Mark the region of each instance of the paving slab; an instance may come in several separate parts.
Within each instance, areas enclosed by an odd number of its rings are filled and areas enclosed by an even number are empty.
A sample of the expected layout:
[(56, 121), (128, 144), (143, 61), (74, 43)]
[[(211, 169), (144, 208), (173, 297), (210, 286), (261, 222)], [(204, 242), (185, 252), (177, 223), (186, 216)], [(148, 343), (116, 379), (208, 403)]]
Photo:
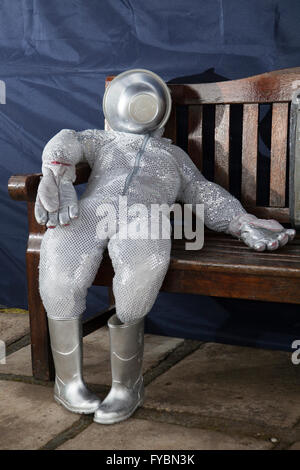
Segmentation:
[(99, 425), (94, 423), (74, 438), (61, 445), (58, 449), (63, 450), (95, 450), (99, 449), (108, 450), (216, 450), (239, 450), (268, 449), (272, 447), (271, 443), (267, 441), (253, 439), (255, 438), (234, 437), (213, 431), (194, 428), (186, 428), (182, 426), (140, 419), (131, 418), (125, 422), (113, 425)]
[(147, 388), (147, 394), (144, 406), (147, 408), (172, 412), (185, 412), (205, 417), (231, 420), (265, 426), (286, 427), (292, 426), (300, 419), (300, 365), (296, 366), (291, 363), (291, 354), (284, 352), (241, 347), (210, 343), (204, 345), (198, 350), (181, 361), (153, 381)]
[(24, 347), (17, 351), (11, 354), (6, 357), (6, 364), (0, 364), (0, 374), (11, 374), (27, 376), (32, 376), (31, 355), (31, 346), (29, 345)]
[(290, 446), (288, 450), (300, 450), (300, 441), (298, 441), (296, 442)]
[[(107, 385), (111, 385), (110, 359), (109, 348), (109, 340), (107, 328), (102, 328), (94, 332), (84, 338), (84, 372), (85, 378), (88, 383)], [(181, 338), (173, 338), (147, 334), (145, 338), (144, 372), (153, 367), (159, 362), (171, 351), (183, 341)], [(0, 373), (23, 375), (28, 376), (32, 376), (31, 363), (31, 350), (29, 345), (8, 356), (5, 365), (0, 365)]]
[(21, 449), (36, 449), (45, 444), (56, 435), (69, 427), (79, 419), (79, 415), (69, 412), (57, 404), (53, 399), (53, 390), (49, 387), (41, 386), (9, 381), (0, 381), (0, 449), (12, 449), (16, 450)]
[(0, 313), (0, 340), (4, 341), (8, 345), (14, 342), (18, 339), (24, 336), (29, 333), (29, 313), (13, 313), (13, 309), (9, 309), (12, 313)]

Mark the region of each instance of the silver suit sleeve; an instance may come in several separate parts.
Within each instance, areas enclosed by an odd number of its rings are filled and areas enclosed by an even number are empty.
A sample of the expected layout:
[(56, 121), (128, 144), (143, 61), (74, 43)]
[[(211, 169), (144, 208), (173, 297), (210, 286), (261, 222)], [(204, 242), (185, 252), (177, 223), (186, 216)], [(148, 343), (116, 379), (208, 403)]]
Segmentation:
[(63, 129), (50, 140), (45, 146), (42, 157), (43, 164), (63, 164), (69, 166), (73, 166), (82, 161), (87, 161), (92, 168), (94, 161), (97, 152), (101, 146), (105, 131), (89, 129), (84, 131), (79, 132), (69, 129)]
[(204, 204), (204, 221), (206, 226), (214, 231), (227, 232), (231, 221), (240, 215), (246, 213), (240, 202), (222, 187), (215, 183), (208, 181), (201, 173), (186, 153), (179, 147), (173, 145), (173, 154), (177, 163), (181, 177), (181, 186), (179, 198), (183, 203), (196, 204)]

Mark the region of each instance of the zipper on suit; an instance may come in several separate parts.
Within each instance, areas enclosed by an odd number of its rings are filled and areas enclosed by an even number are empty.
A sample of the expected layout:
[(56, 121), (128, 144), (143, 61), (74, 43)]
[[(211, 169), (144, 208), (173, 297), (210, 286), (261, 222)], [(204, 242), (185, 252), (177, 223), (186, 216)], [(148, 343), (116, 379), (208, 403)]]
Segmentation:
[(123, 190), (122, 195), (125, 195), (128, 189), (130, 184), (133, 177), (137, 172), (138, 171), (141, 158), (144, 152), (149, 139), (151, 135), (152, 134), (147, 134), (144, 138), (142, 144), (142, 145), (136, 156), (133, 168), (126, 178)]

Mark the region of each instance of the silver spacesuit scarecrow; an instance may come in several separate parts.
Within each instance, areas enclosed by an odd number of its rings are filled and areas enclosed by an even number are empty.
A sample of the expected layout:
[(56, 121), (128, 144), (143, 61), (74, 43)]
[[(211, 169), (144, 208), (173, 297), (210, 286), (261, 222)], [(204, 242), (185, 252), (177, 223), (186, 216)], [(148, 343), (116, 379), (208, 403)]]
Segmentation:
[[(287, 243), (294, 235), (294, 231), (284, 229), (278, 222), (258, 219), (246, 212), (239, 202), (221, 187), (205, 179), (185, 152), (162, 136), (164, 126), (169, 116), (171, 105), (170, 93), (162, 79), (150, 71), (134, 70), (122, 73), (114, 79), (106, 91), (103, 102), (104, 114), (112, 130), (88, 130), (80, 132), (66, 129), (61, 131), (48, 142), (43, 152), (42, 178), (39, 186), (35, 209), (36, 220), (49, 228), (43, 237), (40, 262), (40, 292), (48, 317), (51, 342), (56, 372), (54, 397), (70, 411), (81, 413), (95, 413), (94, 420), (100, 423), (114, 423), (128, 418), (142, 402), (144, 394), (142, 373), (144, 318), (154, 303), (168, 268), (171, 244), (170, 237), (146, 237), (134, 238), (119, 236), (133, 224), (145, 225), (145, 213), (132, 212), (122, 222), (120, 216), (117, 224), (113, 224), (99, 236), (99, 224), (103, 218), (102, 204), (117, 208), (119, 196), (126, 196), (128, 208), (138, 203), (150, 210), (151, 203), (173, 205), (176, 200), (191, 204), (204, 204), (204, 222), (211, 229), (225, 232), (240, 238), (250, 247), (259, 251), (266, 249), (273, 250)], [(85, 309), (87, 289), (91, 286), (107, 247), (115, 272), (113, 287), (117, 312), (108, 322), (110, 336), (112, 379), (111, 391), (102, 403), (85, 385), (82, 375), (82, 347), (81, 316)], [(73, 185), (75, 178), (75, 165), (82, 161), (88, 162), (92, 170), (86, 190), (78, 202)], [(151, 220), (155, 225), (159, 220)]]

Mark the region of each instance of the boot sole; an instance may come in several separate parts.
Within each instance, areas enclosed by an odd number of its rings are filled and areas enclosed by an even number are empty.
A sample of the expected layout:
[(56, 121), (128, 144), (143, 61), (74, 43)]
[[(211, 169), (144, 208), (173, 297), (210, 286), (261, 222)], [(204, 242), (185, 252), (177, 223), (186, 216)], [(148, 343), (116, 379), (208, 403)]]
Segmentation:
[(94, 416), (94, 420), (93, 421), (98, 424), (115, 424), (125, 420), (132, 416), (134, 414), (138, 407), (142, 406), (144, 402), (144, 398), (140, 400), (131, 412), (124, 416), (118, 417), (111, 419), (106, 419), (108, 420), (102, 419), (104, 420), (97, 420)]
[(65, 402), (61, 399), (56, 396), (54, 396), (54, 398), (57, 403), (65, 408), (69, 411), (78, 414), (93, 414), (97, 410), (100, 405), (100, 402), (99, 404), (96, 408), (94, 407), (90, 409), (86, 410), (81, 410), (77, 408), (74, 408), (70, 406)]

